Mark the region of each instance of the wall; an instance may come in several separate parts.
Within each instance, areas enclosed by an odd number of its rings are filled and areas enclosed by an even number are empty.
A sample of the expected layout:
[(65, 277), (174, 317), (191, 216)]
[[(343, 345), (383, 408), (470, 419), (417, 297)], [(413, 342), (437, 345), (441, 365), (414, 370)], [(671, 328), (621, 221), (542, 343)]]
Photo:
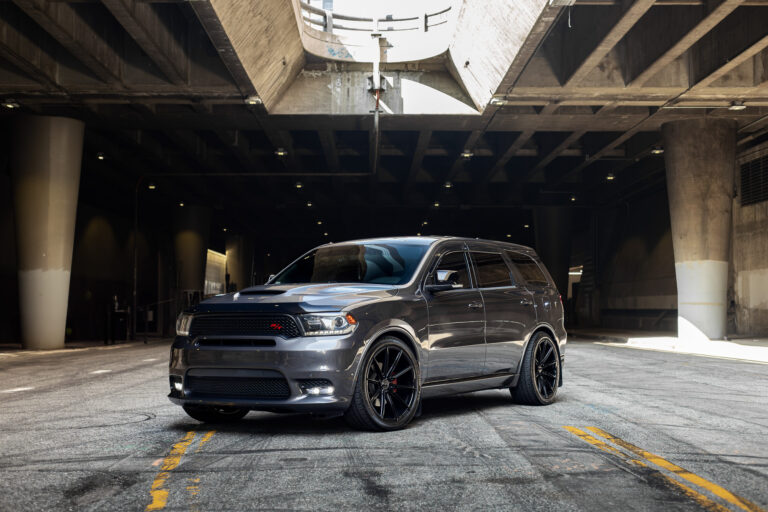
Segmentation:
[(0, 174), (0, 248), (0, 304), (0, 343), (7, 342), (20, 342), (19, 312), (18, 301), (19, 303), (16, 257), (16, 249), (13, 206), (12, 202), (10, 177), (6, 174)]

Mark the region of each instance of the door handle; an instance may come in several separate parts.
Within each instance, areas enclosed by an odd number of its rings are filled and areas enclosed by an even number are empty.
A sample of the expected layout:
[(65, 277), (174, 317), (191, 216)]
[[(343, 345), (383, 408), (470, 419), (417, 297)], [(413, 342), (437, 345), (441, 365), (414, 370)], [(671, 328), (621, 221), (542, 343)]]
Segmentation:
[(479, 309), (483, 308), (483, 304), (480, 302), (474, 302), (467, 305), (467, 307), (471, 309)]

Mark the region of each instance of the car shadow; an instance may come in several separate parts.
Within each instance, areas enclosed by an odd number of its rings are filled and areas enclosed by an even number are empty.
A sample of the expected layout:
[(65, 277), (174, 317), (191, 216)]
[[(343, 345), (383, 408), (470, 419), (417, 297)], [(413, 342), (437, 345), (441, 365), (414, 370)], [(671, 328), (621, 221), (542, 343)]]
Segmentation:
[[(258, 411), (252, 411), (243, 419), (233, 423), (200, 423), (190, 419), (172, 424), (171, 428), (180, 432), (209, 430), (215, 430), (219, 433), (242, 434), (295, 435), (322, 434), (326, 435), (345, 434), (352, 432), (362, 433), (347, 425), (341, 417), (326, 417), (303, 413), (274, 413)], [(423, 399), (421, 416), (414, 419), (408, 428), (417, 428), (430, 422), (443, 418), (471, 413), (474, 411), (502, 407), (516, 406), (508, 393), (490, 390), (445, 397)]]

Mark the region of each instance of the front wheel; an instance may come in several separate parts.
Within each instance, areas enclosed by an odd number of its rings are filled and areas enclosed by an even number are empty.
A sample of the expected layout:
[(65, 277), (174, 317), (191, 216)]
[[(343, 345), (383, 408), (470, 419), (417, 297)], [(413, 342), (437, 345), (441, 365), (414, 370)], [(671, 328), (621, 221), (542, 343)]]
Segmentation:
[(358, 375), (354, 393), (350, 407), (345, 414), (345, 420), (353, 427), (364, 430), (385, 431), (397, 430), (406, 426), (416, 414), (420, 401), (420, 374), (417, 360), (408, 346), (396, 337), (384, 337), (376, 342), (364, 356)]
[(509, 389), (515, 402), (528, 405), (547, 405), (555, 401), (558, 387), (560, 371), (560, 362), (557, 348), (552, 338), (543, 332), (539, 332), (529, 342), (522, 361), (519, 379), (516, 387)]
[(192, 418), (205, 423), (224, 423), (233, 422), (241, 419), (249, 412), (248, 409), (242, 409), (230, 407), (202, 406), (190, 405), (184, 405), (183, 409)]

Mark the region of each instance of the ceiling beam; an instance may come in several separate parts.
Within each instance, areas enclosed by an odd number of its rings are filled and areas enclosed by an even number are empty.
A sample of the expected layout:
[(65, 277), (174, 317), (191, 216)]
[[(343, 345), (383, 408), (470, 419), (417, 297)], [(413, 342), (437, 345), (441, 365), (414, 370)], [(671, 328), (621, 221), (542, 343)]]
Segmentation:
[(514, 155), (532, 138), (535, 133), (535, 130), (525, 130), (519, 134), (513, 142), (508, 148), (496, 161), (490, 170), (485, 176), (482, 181), (485, 184), (489, 183), (499, 172), (503, 170), (505, 166)]
[(574, 87), (584, 80), (587, 76), (618, 43), (629, 31), (635, 24), (653, 5), (655, 0), (636, 0), (631, 5), (568, 79), (565, 84), (565, 88)]
[(676, 43), (666, 51), (649, 66), (628, 83), (626, 87), (631, 87), (636, 88), (642, 86), (673, 61), (679, 57), (688, 50), (704, 36), (737, 8), (744, 0), (724, 0), (691, 29)]
[(418, 138), (411, 163), (408, 175), (406, 179), (406, 190), (411, 187), (418, 173), (421, 169), (424, 156), (432, 135), (432, 130), (421, 130), (419, 133)]
[(102, 81), (114, 86), (122, 85), (121, 78), (122, 57), (104, 39), (105, 34), (97, 32), (92, 25), (85, 21), (71, 5), (63, 2), (52, 2), (48, 0), (13, 0), (15, 4), (36, 22)]
[(340, 169), (339, 154), (335, 138), (334, 130), (320, 130), (318, 133), (323, 152), (327, 166), (329, 171), (336, 171)]
[(155, 6), (138, 0), (102, 0), (106, 7), (166, 77), (171, 82), (177, 85), (186, 85), (189, 63), (184, 46), (187, 36), (185, 22), (181, 15), (176, 19), (161, 16)]

